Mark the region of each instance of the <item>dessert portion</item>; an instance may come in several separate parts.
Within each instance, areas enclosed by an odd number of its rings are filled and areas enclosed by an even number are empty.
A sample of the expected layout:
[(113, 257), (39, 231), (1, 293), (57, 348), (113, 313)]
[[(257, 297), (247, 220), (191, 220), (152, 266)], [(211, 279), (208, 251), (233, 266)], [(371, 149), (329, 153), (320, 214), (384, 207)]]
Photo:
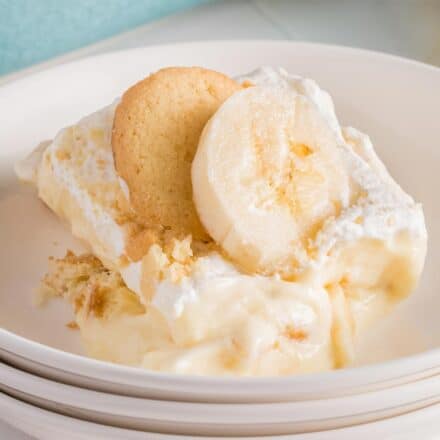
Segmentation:
[(52, 142), (42, 144), (29, 158), (16, 165), (17, 175), (37, 186), (39, 197), (89, 246), (90, 254), (53, 259), (39, 291), (43, 299), (61, 295), (72, 304), (87, 354), (100, 359), (157, 370), (191, 374), (237, 375), (282, 375), (324, 370), (349, 365), (355, 355), (356, 337), (413, 290), (423, 269), (427, 237), (422, 208), (394, 182), (375, 152), (368, 136), (355, 129), (340, 127), (330, 96), (311, 80), (291, 75), (281, 69), (264, 68), (235, 80), (203, 68), (167, 68), (147, 77), (109, 106), (60, 131)]

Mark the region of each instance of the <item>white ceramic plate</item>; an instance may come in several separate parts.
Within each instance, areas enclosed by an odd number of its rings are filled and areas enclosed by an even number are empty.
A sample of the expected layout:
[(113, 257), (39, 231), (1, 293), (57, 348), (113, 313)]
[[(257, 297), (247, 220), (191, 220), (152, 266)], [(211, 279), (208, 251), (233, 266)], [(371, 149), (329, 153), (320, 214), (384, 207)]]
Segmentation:
[(55, 412), (89, 421), (133, 429), (192, 435), (274, 435), (321, 431), (375, 421), (388, 417), (393, 417), (440, 402), (440, 375), (392, 388), (358, 395), (316, 400), (276, 403), (252, 404), (223, 404), (165, 401), (130, 397), (87, 390), (44, 379), (0, 363), (0, 375), (2, 379), (0, 390), (21, 400)]
[[(97, 424), (47, 411), (0, 393), (0, 419), (38, 439), (43, 440), (65, 439), (74, 440), (143, 440), (151, 438), (159, 440), (185, 440), (194, 439), (194, 436), (163, 434), (132, 430)], [(406, 440), (413, 439), (433, 439), (437, 438), (440, 426), (439, 419), (440, 405), (434, 405), (393, 418), (357, 426), (313, 433), (286, 435), (271, 437), (280, 440), (369, 440), (373, 438)], [(218, 440), (225, 439), (223, 437), (196, 437), (205, 439)], [(257, 437), (232, 437), (238, 440), (254, 439)]]
[[(436, 201), (436, 189), (440, 185), (438, 135), (438, 103), (440, 99), (440, 71), (436, 68), (395, 57), (355, 49), (289, 42), (235, 42), (231, 41), (161, 46), (124, 51), (87, 59), (55, 68), (7, 85), (0, 88), (0, 101), (3, 109), (0, 136), (0, 323), (0, 348), (4, 356), (26, 368), (37, 370), (48, 375), (57, 374), (66, 381), (109, 389), (119, 393), (140, 393), (162, 398), (222, 401), (277, 400), (294, 400), (336, 394), (351, 393), (432, 374), (440, 367), (440, 322), (437, 318), (440, 307), (438, 260), (440, 249), (439, 205)], [(339, 117), (343, 124), (356, 126), (370, 134), (378, 152), (402, 186), (424, 203), (430, 237), (427, 264), (420, 288), (390, 319), (372, 329), (360, 353), (359, 364), (384, 363), (339, 372), (278, 379), (235, 379), (186, 378), (135, 370), (101, 363), (38, 345), (34, 341), (66, 352), (81, 354), (78, 335), (64, 326), (71, 318), (69, 308), (60, 301), (38, 311), (32, 304), (32, 292), (45, 270), (48, 255), (62, 255), (67, 247), (80, 247), (61, 224), (36, 198), (33, 191), (18, 184), (12, 172), (13, 162), (27, 154), (39, 141), (52, 137), (59, 128), (110, 102), (131, 84), (154, 70), (167, 65), (202, 65), (232, 74), (243, 73), (263, 64), (281, 65), (292, 72), (314, 78), (333, 95)]]

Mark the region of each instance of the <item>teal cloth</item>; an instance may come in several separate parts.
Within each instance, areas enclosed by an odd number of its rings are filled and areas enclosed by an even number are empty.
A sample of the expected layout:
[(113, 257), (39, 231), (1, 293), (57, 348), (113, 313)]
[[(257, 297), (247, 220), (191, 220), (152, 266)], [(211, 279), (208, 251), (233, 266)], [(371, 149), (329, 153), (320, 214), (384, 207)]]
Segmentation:
[(203, 3), (210, 0), (0, 0), (0, 75), (20, 69), (111, 36), (174, 12)]

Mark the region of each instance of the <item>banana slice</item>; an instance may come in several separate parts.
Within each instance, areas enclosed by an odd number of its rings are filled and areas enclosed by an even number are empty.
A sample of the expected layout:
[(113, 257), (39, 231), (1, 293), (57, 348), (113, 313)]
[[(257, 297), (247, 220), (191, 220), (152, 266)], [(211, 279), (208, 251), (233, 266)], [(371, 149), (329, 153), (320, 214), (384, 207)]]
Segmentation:
[(218, 110), (204, 128), (192, 166), (192, 180), (195, 204), (201, 221), (209, 233), (237, 263), (247, 270), (268, 274), (278, 273), (288, 277), (295, 274), (298, 268), (310, 258), (308, 244), (325, 219), (338, 213), (348, 202), (349, 187), (348, 178), (338, 151), (338, 138), (312, 101), (285, 86), (271, 85), (247, 88), (234, 94)]

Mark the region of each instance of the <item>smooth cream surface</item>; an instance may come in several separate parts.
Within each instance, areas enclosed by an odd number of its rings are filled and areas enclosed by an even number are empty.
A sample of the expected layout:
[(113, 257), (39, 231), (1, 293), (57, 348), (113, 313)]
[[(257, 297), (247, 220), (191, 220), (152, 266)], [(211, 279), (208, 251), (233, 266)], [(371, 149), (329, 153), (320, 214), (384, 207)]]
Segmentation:
[[(128, 190), (115, 171), (110, 139), (114, 112), (117, 102), (83, 119), (77, 125), (61, 130), (54, 140), (16, 168), (19, 178), (36, 183), (41, 198), (60, 216), (71, 224), (73, 233), (87, 242), (93, 251), (109, 268), (119, 271), (128, 287), (136, 293), (148, 309), (145, 315), (119, 318), (109, 323), (78, 316), (83, 337), (90, 354), (99, 358), (160, 370), (199, 374), (275, 375), (327, 369), (351, 362), (356, 323), (364, 321), (364, 317), (382, 314), (398, 298), (390, 298), (385, 286), (389, 280), (382, 280), (383, 268), (389, 265), (395, 276), (408, 271), (408, 288), (399, 288), (398, 296), (405, 296), (420, 276), (426, 250), (426, 232), (422, 209), (392, 179), (376, 155), (368, 137), (352, 128), (341, 128), (335, 114), (331, 97), (313, 81), (289, 75), (281, 69), (264, 68), (241, 78), (258, 85), (281, 84), (310, 99), (326, 119), (341, 141), (341, 156), (350, 172), (351, 184), (361, 186), (366, 192), (365, 200), (355, 206), (347, 204), (340, 215), (325, 222), (315, 239), (316, 258), (303, 261), (304, 273), (293, 283), (276, 278), (242, 273), (217, 252), (194, 261), (185, 276), (174, 279), (171, 272), (164, 279), (150, 282), (147, 292), (145, 279), (151, 257), (137, 262), (128, 261), (125, 252), (126, 232), (118, 220), (119, 212), (117, 197), (122, 195), (129, 201)], [(348, 280), (348, 288), (341, 294), (340, 279)]]

